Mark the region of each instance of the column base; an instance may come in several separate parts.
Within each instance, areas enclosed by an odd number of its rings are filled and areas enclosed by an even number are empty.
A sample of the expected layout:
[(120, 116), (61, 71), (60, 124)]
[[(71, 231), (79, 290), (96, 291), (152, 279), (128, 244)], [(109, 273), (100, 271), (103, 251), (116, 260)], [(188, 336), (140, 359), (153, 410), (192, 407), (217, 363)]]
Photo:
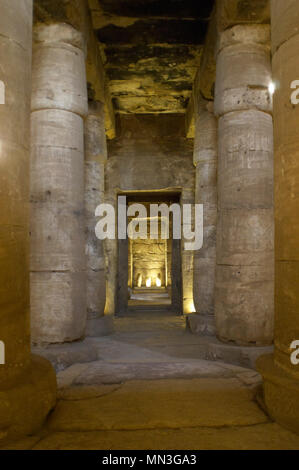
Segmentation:
[(194, 313), (186, 316), (186, 322), (187, 326), (193, 334), (205, 335), (210, 336), (216, 336), (215, 317), (211, 315), (206, 315)]
[(88, 319), (87, 321), (86, 332), (86, 336), (89, 337), (97, 337), (106, 336), (110, 335), (114, 333), (114, 319), (112, 315), (105, 315), (105, 316), (93, 319)]
[(242, 346), (232, 342), (230, 343), (220, 341), (213, 332), (215, 331), (214, 326), (213, 317), (211, 317), (198, 314), (193, 314), (186, 316), (186, 329), (198, 337), (197, 348), (198, 353), (197, 358), (212, 361), (222, 362), (247, 368), (256, 369), (256, 361), (259, 357), (273, 352), (273, 346), (264, 346), (260, 347), (250, 346)]
[(54, 408), (56, 401), (56, 377), (54, 369), (48, 361), (38, 356), (32, 355), (31, 365), (13, 384), (4, 384), (0, 386), (0, 440), (8, 438), (17, 438), (35, 433), (41, 428), (49, 412)]
[(264, 381), (263, 388), (263, 398), (267, 411), (273, 420), (292, 431), (299, 434), (299, 381), (280, 368), (275, 364), (273, 354), (260, 357), (257, 361), (257, 369), (263, 377)]

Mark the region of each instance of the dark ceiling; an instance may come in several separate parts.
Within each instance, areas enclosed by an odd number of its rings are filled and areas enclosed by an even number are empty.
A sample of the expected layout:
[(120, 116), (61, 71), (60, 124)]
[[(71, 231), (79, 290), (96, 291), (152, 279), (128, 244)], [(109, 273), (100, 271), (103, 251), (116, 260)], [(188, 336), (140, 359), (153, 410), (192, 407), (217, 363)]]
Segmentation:
[(186, 110), (196, 72), (200, 64), (201, 54), (209, 20), (215, 0), (91, 0), (94, 27), (105, 57), (107, 74), (110, 81), (110, 88), (116, 111), (123, 113), (182, 113)]

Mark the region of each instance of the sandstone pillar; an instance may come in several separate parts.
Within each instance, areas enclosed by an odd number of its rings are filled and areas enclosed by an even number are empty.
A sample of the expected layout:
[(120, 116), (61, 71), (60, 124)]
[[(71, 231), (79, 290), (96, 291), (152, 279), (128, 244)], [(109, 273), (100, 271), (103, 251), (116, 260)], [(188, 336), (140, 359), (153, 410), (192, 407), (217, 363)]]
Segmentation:
[(198, 319), (200, 325), (199, 330), (204, 333), (214, 333), (214, 301), (215, 279), (216, 255), (216, 235), (217, 213), (217, 121), (213, 112), (213, 103), (200, 99), (195, 118), (194, 164), (196, 168), (195, 199), (195, 204), (203, 204), (204, 208), (204, 244), (202, 249), (195, 252), (194, 257), (194, 301), (196, 312), (201, 315)]
[(84, 45), (81, 33), (66, 24), (39, 25), (35, 30), (33, 56), (33, 78), (32, 91), (31, 140), (31, 299), (32, 335), (34, 343), (56, 343), (76, 340), (84, 336), (86, 324), (86, 279), (84, 201), (84, 126), (83, 119), (87, 113), (87, 88), (86, 83)]
[(104, 105), (100, 102), (94, 102), (89, 104), (89, 111), (88, 116), (85, 121), (85, 215), (86, 237), (87, 285), (87, 336), (96, 336), (110, 332), (111, 327), (107, 324), (113, 322), (111, 318), (104, 317), (104, 313), (106, 300), (106, 277), (104, 247), (103, 241), (97, 239), (95, 232), (96, 221), (95, 214), (97, 206), (104, 202), (105, 186), (105, 165), (107, 161), (107, 148), (105, 128), (105, 116)]
[(0, 224), (0, 331), (1, 351), (5, 352), (5, 365), (2, 356), (0, 364), (0, 440), (8, 435), (28, 434), (37, 430), (55, 403), (56, 383), (54, 370), (46, 360), (30, 354), (29, 283), (29, 178), (30, 116), (32, 20), (32, 0), (1, 0), (0, 5), (0, 50), (1, 78), (5, 91), (5, 104), (0, 105), (0, 197), (1, 203)]
[(215, 101), (215, 113), (219, 117), (218, 132), (219, 152), (218, 175), (218, 202), (217, 255), (215, 309), (217, 336), (224, 341), (232, 341), (238, 344), (261, 346), (271, 344), (273, 337), (273, 194), (273, 129), (271, 113), (272, 103), (269, 87), (271, 80), (270, 47), (270, 27), (266, 25), (237, 25), (224, 31), (220, 35), (218, 48)]
[[(264, 398), (270, 414), (276, 421), (299, 433), (299, 367), (295, 350), (297, 346), (291, 347), (291, 343), (299, 340), (299, 224), (298, 216), (299, 210), (299, 142), (298, 132), (299, 114), (299, 106), (295, 100), (298, 93), (293, 97), (292, 81), (299, 79), (298, 51), (299, 47), (299, 5), (297, 0), (290, 0), (283, 2), (279, 0), (272, 0), (272, 43), (273, 65), (273, 79), (277, 86), (274, 96), (274, 108), (275, 190), (275, 340), (275, 349), (274, 356), (265, 356), (259, 359), (258, 368), (264, 377)], [(295, 354), (292, 362), (291, 353)]]

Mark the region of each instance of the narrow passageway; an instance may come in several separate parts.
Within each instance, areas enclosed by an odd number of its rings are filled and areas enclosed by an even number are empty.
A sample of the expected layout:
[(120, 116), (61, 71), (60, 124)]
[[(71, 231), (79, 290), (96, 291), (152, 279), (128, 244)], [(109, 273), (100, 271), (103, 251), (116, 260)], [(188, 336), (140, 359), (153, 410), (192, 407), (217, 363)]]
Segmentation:
[(273, 423), (260, 407), (257, 398), (261, 383), (261, 377), (256, 371), (225, 363), (209, 361), (198, 358), (198, 337), (186, 330), (184, 318), (161, 312), (143, 312), (115, 320), (115, 333), (111, 336), (89, 339), (89, 345), (96, 349), (98, 358), (92, 362), (76, 363), (57, 373), (58, 385), (58, 402), (54, 412), (50, 415), (44, 428), (40, 433), (23, 441), (7, 445), (6, 448), (61, 449), (253, 449), (273, 448), (278, 449), (299, 449), (299, 437)]

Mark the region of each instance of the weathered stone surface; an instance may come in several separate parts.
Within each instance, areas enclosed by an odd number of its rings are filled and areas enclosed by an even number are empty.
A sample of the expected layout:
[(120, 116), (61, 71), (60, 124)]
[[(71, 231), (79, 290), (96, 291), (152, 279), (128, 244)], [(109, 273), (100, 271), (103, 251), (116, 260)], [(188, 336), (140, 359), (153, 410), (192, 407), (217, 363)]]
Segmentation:
[(213, 316), (212, 315), (192, 314), (193, 315), (188, 315), (186, 321), (186, 325), (190, 330), (193, 334), (206, 335), (211, 336), (215, 336), (215, 320)]
[(109, 315), (106, 315), (100, 318), (92, 318), (88, 319), (87, 323), (86, 332), (86, 336), (93, 337), (105, 336), (110, 335), (114, 332), (114, 321), (113, 317)]
[(26, 435), (36, 433), (44, 423), (47, 416), (54, 407), (56, 402), (56, 379), (54, 370), (49, 362), (40, 357), (32, 355), (29, 365), (23, 368), (22, 374), (17, 381), (10, 381), (1, 393), (1, 402), (0, 429), (4, 431), (0, 439), (0, 445), (3, 438), (19, 438)]
[(85, 48), (85, 44), (84, 37), (81, 31), (73, 27), (69, 24), (65, 23), (42, 24), (38, 23), (34, 28), (33, 35), (33, 39), (35, 43), (47, 47), (47, 43), (55, 43), (68, 44), (80, 49), (83, 51)]
[(213, 112), (213, 103), (205, 101), (197, 97), (198, 105), (197, 113), (195, 116), (195, 136), (193, 161), (196, 166), (195, 201), (198, 204), (203, 204), (204, 221), (203, 226), (203, 247), (194, 253), (194, 266), (193, 285), (194, 303), (196, 312), (203, 315), (212, 315), (214, 312), (214, 298), (216, 255), (216, 235), (217, 213), (217, 122)]
[(88, 319), (94, 319), (99, 318), (99, 315), (103, 315), (105, 307), (106, 301), (106, 275), (105, 268), (99, 269), (91, 269), (87, 266), (87, 277), (86, 281), (87, 283), (86, 287), (87, 291), (86, 293), (87, 297), (87, 307)]
[(28, 197), (29, 193), (29, 138), (30, 134), (28, 121), (30, 109), (31, 38), (32, 30), (32, 20), (30, 14), (32, 2), (27, 1), (21, 6), (19, 19), (15, 14), (17, 3), (5, 1), (1, 5), (1, 13), (0, 28), (1, 38), (0, 42), (1, 78), (5, 86), (5, 97), (6, 105), (0, 105), (1, 139), (1, 155), (2, 167), (0, 179), (0, 197), (1, 201), (0, 230), (0, 262), (1, 266), (0, 277), (0, 303), (1, 307), (0, 330), (1, 341), (5, 343), (6, 364), (0, 367), (0, 383), (20, 374), (23, 366), (28, 365), (30, 358), (28, 319), (29, 311), (28, 273), (29, 259), (29, 241), (28, 237), (29, 225)]
[(86, 280), (84, 272), (31, 272), (31, 306), (32, 340), (34, 344), (55, 343), (60, 343), (72, 341), (82, 338), (85, 332), (86, 320)]
[(240, 208), (273, 208), (273, 123), (270, 115), (252, 109), (247, 111), (229, 113), (219, 119), (219, 153), (220, 151), (218, 178), (219, 186), (219, 204), (221, 208), (231, 209)]
[(240, 344), (270, 344), (273, 336), (273, 263), (274, 241), (273, 194), (273, 126), (271, 116), (261, 111), (271, 112), (272, 102), (268, 88), (271, 78), (269, 38), (269, 25), (247, 25), (233, 27), (221, 33), (217, 59), (217, 72), (215, 102), (215, 113), (220, 116), (219, 123), (218, 208), (217, 241), (216, 296), (215, 307), (217, 336), (224, 341), (234, 341)]
[(83, 122), (82, 118), (73, 113), (62, 110), (40, 110), (32, 113), (31, 120), (31, 202), (49, 203), (53, 202), (61, 204), (67, 203), (77, 208), (82, 211), (82, 200), (84, 189), (84, 181), (82, 176), (84, 161)]
[(36, 30), (34, 47), (33, 62), (33, 73), (32, 110), (43, 109), (60, 109), (73, 112), (81, 116), (85, 116), (87, 112), (87, 94), (84, 52), (78, 47), (80, 44), (80, 33), (70, 27), (66, 32), (66, 25), (47, 25), (41, 26)]
[[(118, 191), (141, 191), (162, 192), (171, 191), (176, 192), (179, 187), (182, 192), (182, 201), (187, 203), (194, 202), (194, 168), (192, 162), (192, 141), (185, 138), (184, 131), (184, 119), (179, 116), (140, 116), (122, 116), (120, 123), (120, 134), (118, 138), (108, 143), (109, 158), (106, 170), (107, 185), (106, 190), (106, 202), (112, 203), (116, 207)], [(113, 240), (106, 240), (105, 247), (107, 256), (106, 261), (107, 279), (108, 283), (106, 313), (115, 313), (116, 278), (117, 272), (117, 242)], [(189, 313), (193, 303), (192, 282), (193, 271), (192, 260), (193, 254), (183, 253), (186, 269), (185, 273), (184, 290), (185, 306)]]
[[(254, 392), (241, 386), (236, 379), (195, 379), (191, 380), (176, 380), (174, 388), (170, 380), (150, 381), (139, 381), (127, 383), (110, 395), (83, 401), (67, 401), (59, 402), (49, 421), (50, 430), (69, 431), (127, 429), (145, 429), (186, 427), (191, 420), (194, 426), (206, 426), (210, 427), (246, 425), (264, 423), (269, 421), (252, 400)], [(127, 404), (119, 408), (119, 413), (115, 416), (115, 402)]]
[(259, 44), (265, 46), (266, 50), (270, 50), (271, 29), (268, 24), (242, 25), (239, 24), (227, 29), (221, 33), (219, 37), (218, 48), (218, 52), (224, 48), (229, 46), (241, 44), (245, 45), (252, 44)]
[(216, 74), (216, 61), (215, 57), (216, 53), (216, 45), (218, 36), (217, 31), (217, 13), (216, 2), (213, 9), (205, 40), (204, 48), (201, 60), (200, 69), (197, 73), (196, 80), (199, 80), (199, 84), (201, 93), (204, 98), (208, 100), (214, 100), (214, 94)]
[(85, 121), (85, 224), (86, 241), (85, 246), (87, 277), (87, 310), (88, 318), (96, 318), (102, 316), (104, 312), (106, 300), (106, 281), (105, 268), (104, 249), (103, 242), (97, 239), (95, 232), (96, 223), (95, 212), (97, 207), (104, 202), (105, 180), (105, 165), (107, 158), (107, 150), (105, 128), (105, 123), (104, 106), (100, 103), (92, 103), (89, 108), (89, 113)]
[(40, 203), (37, 202), (32, 204), (31, 219), (32, 220), (31, 227), (32, 232), (31, 245), (33, 248), (31, 267), (32, 271), (38, 272), (49, 271), (83, 271), (85, 267), (84, 244), (84, 226), (82, 216), (77, 217), (78, 211), (77, 207), (70, 204)]
[(84, 32), (86, 31), (88, 15), (88, 3), (84, 0), (65, 0), (62, 2), (59, 0), (39, 0), (34, 2), (34, 18), (35, 22), (40, 22), (49, 24), (53, 22), (63, 24), (67, 23), (80, 32)]
[(270, 23), (270, 4), (269, 0), (250, 0), (250, 2), (247, 0), (217, 0), (217, 12), (218, 28), (221, 32), (234, 25), (245, 24), (251, 24), (255, 25), (259, 23)]
[(298, 34), (298, 30), (299, 14), (298, 5), (296, 0), (287, 0), (282, 3), (278, 0), (271, 0), (271, 16), (272, 38), (272, 49), (273, 55), (279, 47), (290, 39)]
[(88, 161), (94, 161), (100, 163), (106, 163), (107, 157), (107, 147), (105, 129), (105, 118), (104, 105), (100, 102), (90, 102), (89, 105), (89, 111), (85, 121), (85, 159)]
[(106, 10), (106, 5), (93, 2), (91, 8), (94, 27), (107, 59), (106, 67), (110, 82), (111, 92), (116, 110), (122, 113), (184, 113), (191, 95), (193, 81), (201, 59), (202, 47), (205, 37), (209, 18), (213, 5), (213, 1), (192, 5), (188, 2), (169, 2), (163, 5), (155, 1), (150, 3), (131, 4), (109, 5)]
[[(298, 382), (299, 375), (298, 366), (292, 363), (291, 358), (291, 343), (298, 338), (298, 295), (299, 261), (298, 241), (299, 237), (298, 212), (299, 197), (298, 188), (299, 176), (298, 153), (298, 108), (296, 104), (297, 92), (290, 88), (293, 80), (297, 78), (299, 70), (296, 55), (299, 42), (298, 27), (299, 10), (297, 2), (289, 1), (283, 3), (272, 0), (272, 31), (273, 71), (274, 82), (278, 84), (274, 97), (274, 112), (275, 196), (276, 201), (275, 208), (275, 306), (276, 310), (274, 339), (275, 344), (274, 356), (262, 358), (258, 364), (259, 369), (264, 378), (264, 400), (269, 414), (280, 423), (298, 433), (299, 429), (298, 422), (299, 411), (298, 402), (299, 391)], [(295, 96), (291, 95), (295, 91)]]
[(272, 100), (269, 90), (269, 85), (271, 81), (270, 41), (270, 27), (267, 25), (261, 26), (233, 27), (231, 31), (225, 31), (221, 35), (217, 59), (215, 102), (215, 113), (219, 116), (232, 111), (256, 108), (270, 113), (272, 109)]
[(213, 114), (213, 102), (210, 102), (202, 100), (198, 100), (197, 119), (196, 130), (194, 142), (194, 164), (196, 165), (199, 163), (212, 162), (217, 159), (217, 121)]
[(68, 400), (72, 401), (76, 400), (87, 399), (104, 396), (109, 394), (113, 392), (118, 389), (120, 385), (85, 385), (81, 386), (77, 386), (68, 388), (63, 388), (58, 391), (58, 398), (62, 400)]
[(5, 104), (0, 105), (0, 130), (1, 152), (0, 201), (1, 205), (0, 226), (0, 341), (4, 343), (5, 363), (0, 365), (0, 439), (36, 432), (55, 403), (56, 384), (54, 372), (49, 362), (30, 356), (29, 265), (29, 172), (31, 65), (32, 24), (32, 1), (3, 0), (0, 5), (0, 50), (1, 76), (5, 89)]
[[(54, 344), (43, 347), (33, 347), (34, 353), (35, 353), (43, 357), (51, 362), (57, 374), (62, 371), (70, 367), (74, 364), (82, 364), (98, 360), (98, 354), (97, 349), (88, 339), (84, 339), (86, 340), (77, 342), (64, 344)], [(61, 387), (61, 384), (58, 385)]]
[(298, 396), (299, 392), (298, 377), (294, 374), (290, 373), (291, 369), (290, 361), (285, 370), (281, 367), (281, 363), (278, 363), (276, 350), (275, 352), (276, 360), (273, 360), (273, 355), (266, 355), (259, 358), (257, 362), (257, 366), (264, 379), (263, 388), (263, 397), (267, 411), (273, 420), (277, 421), (280, 424), (298, 434), (298, 421), (299, 417)]
[(196, 312), (200, 314), (207, 315), (214, 315), (215, 274), (216, 256), (213, 258), (201, 258), (195, 255), (194, 260), (194, 301)]
[(255, 266), (231, 266), (217, 266), (216, 275), (216, 299), (215, 303), (217, 336), (224, 341), (229, 341), (233, 340), (238, 344), (254, 344), (258, 346), (271, 344), (273, 340), (273, 332), (274, 320), (273, 316), (274, 302), (274, 293), (273, 282), (274, 278), (273, 269), (267, 267)]
[[(84, 276), (85, 264), (84, 241), (84, 213), (83, 209), (84, 191), (83, 121), (81, 117), (67, 111), (50, 109), (32, 112), (32, 156), (31, 167), (32, 171), (31, 190), (31, 295), (32, 333), (34, 343), (80, 338), (85, 330), (78, 331), (79, 324), (84, 329), (84, 299), (86, 298)], [(61, 319), (55, 327), (57, 316)], [(71, 322), (74, 318), (73, 333)], [(62, 325), (68, 330), (63, 332)], [(75, 315), (79, 317), (76, 322)], [(70, 299), (73, 295), (75, 300)]]
[(251, 426), (216, 429), (206, 427), (198, 428), (186, 428), (178, 430), (157, 430), (113, 431), (73, 432), (65, 432), (53, 433), (43, 439), (34, 446), (34, 450), (108, 450), (117, 450), (121, 449), (128, 450), (142, 450), (146, 449), (155, 450), (159, 449), (163, 450), (167, 449), (174, 450), (178, 449), (215, 450), (294, 450), (299, 448), (298, 436), (273, 423), (268, 423)]
[(64, 24), (38, 25), (35, 31), (32, 98), (32, 163), (31, 168), (33, 176), (31, 186), (32, 221), (31, 228), (31, 299), (33, 343), (41, 343), (70, 341), (81, 338), (84, 334), (86, 319), (86, 299), (84, 237), (84, 141), (83, 118), (87, 112), (87, 93), (84, 52), (80, 47), (84, 44), (82, 34), (71, 26)]
[(270, 262), (273, 266), (274, 235), (273, 224), (273, 210), (269, 209), (259, 209), (245, 210), (240, 208), (233, 210), (222, 210), (218, 223), (217, 240), (217, 262), (219, 265), (242, 266), (268, 266)]

